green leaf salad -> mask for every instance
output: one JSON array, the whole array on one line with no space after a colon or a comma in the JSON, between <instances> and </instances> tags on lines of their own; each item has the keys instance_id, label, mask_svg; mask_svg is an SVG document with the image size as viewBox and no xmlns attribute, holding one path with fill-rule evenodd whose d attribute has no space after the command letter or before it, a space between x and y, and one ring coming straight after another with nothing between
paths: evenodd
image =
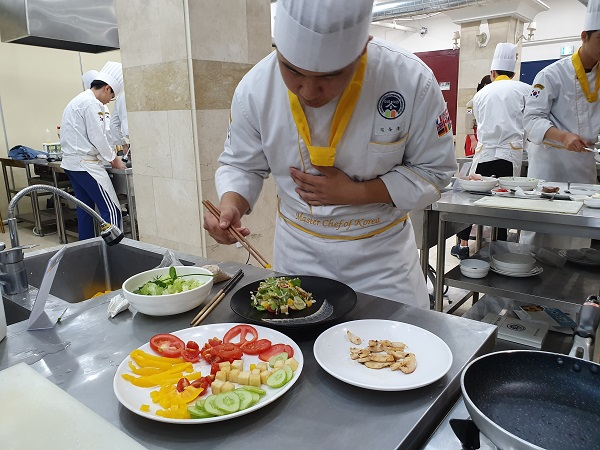
<instances>
[{"instance_id":1,"label":"green leaf salad","mask_svg":"<svg viewBox=\"0 0 600 450\"><path fill-rule=\"evenodd\" d=\"M211 277L211 275L205 274L195 274L177 275L175 267L170 267L168 274L161 276L157 276L132 292L136 294L154 296L174 294L192 290L206 283L206 281L201 281L195 278L185 278L183 277L198 276L202 276Z\"/></svg>"},{"instance_id":2,"label":"green leaf salad","mask_svg":"<svg viewBox=\"0 0 600 450\"><path fill-rule=\"evenodd\" d=\"M301 282L300 278L272 277L266 279L259 284L257 292L251 292L252 306L260 311L267 311L279 314L288 314L288 310L302 310L314 304L312 294L301 288Z\"/></svg>"}]
</instances>

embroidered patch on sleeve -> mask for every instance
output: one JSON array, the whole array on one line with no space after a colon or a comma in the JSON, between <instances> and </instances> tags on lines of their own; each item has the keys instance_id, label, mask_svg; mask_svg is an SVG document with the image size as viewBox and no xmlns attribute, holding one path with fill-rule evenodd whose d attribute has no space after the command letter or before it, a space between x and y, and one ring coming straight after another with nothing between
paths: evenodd
<instances>
[{"instance_id":1,"label":"embroidered patch on sleeve","mask_svg":"<svg viewBox=\"0 0 600 450\"><path fill-rule=\"evenodd\" d=\"M544 86L540 84L535 84L530 95L530 96L535 98L539 97L539 96L544 89Z\"/></svg>"},{"instance_id":2,"label":"embroidered patch on sleeve","mask_svg":"<svg viewBox=\"0 0 600 450\"><path fill-rule=\"evenodd\" d=\"M436 119L436 126L439 139L440 138L448 133L452 128L452 123L447 109L445 109L443 113Z\"/></svg>"}]
</instances>

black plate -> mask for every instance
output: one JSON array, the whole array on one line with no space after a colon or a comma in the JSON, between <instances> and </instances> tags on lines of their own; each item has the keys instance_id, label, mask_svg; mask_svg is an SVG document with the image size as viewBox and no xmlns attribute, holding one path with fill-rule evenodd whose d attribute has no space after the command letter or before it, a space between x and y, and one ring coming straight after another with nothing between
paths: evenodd
<instances>
[{"instance_id":1,"label":"black plate","mask_svg":"<svg viewBox=\"0 0 600 450\"><path fill-rule=\"evenodd\" d=\"M259 311L251 306L251 292L256 292L260 283L265 280L259 280L241 287L233 295L230 302L231 307L234 312L248 321L268 327L289 329L315 327L336 320L349 312L356 306L357 296L354 290L345 284L335 280L315 276L287 275L291 278L300 278L302 288L313 295L315 302L311 307L300 311L292 311L286 316L277 316L266 311ZM330 316L323 320L306 324L291 324L267 322L260 319L291 318L299 318L308 316L319 310L325 299L333 306L333 312Z\"/></svg>"}]
</instances>

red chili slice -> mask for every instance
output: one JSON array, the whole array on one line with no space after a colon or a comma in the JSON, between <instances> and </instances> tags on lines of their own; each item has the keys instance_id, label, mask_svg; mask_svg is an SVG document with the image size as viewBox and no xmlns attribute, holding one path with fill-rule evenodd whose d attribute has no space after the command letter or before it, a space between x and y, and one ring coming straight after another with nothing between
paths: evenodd
<instances>
[{"instance_id":1,"label":"red chili slice","mask_svg":"<svg viewBox=\"0 0 600 450\"><path fill-rule=\"evenodd\" d=\"M239 335L240 337L239 342L233 344L241 345L247 342L252 342L258 340L258 334L257 330L253 327L249 325L237 325L230 329L225 335L223 339L223 343L231 343L233 339ZM252 337L252 339L246 341L246 337L249 333Z\"/></svg>"},{"instance_id":2,"label":"red chili slice","mask_svg":"<svg viewBox=\"0 0 600 450\"><path fill-rule=\"evenodd\" d=\"M257 355L266 350L270 348L272 344L268 339L261 339L251 342L246 342L242 344L240 348L245 354L252 355Z\"/></svg>"}]
</instances>

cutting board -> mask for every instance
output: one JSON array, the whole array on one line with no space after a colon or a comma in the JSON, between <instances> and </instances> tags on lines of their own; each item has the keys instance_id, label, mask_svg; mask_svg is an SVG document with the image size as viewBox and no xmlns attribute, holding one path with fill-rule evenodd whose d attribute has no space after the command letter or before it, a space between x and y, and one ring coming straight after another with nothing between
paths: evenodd
<instances>
[{"instance_id":1,"label":"cutting board","mask_svg":"<svg viewBox=\"0 0 600 450\"><path fill-rule=\"evenodd\" d=\"M544 212L570 214L577 214L582 207L584 203L576 201L551 200L529 199L512 198L506 197L491 196L481 198L473 203L474 205L500 208L518 210L524 210Z\"/></svg>"},{"instance_id":2,"label":"cutting board","mask_svg":"<svg viewBox=\"0 0 600 450\"><path fill-rule=\"evenodd\" d=\"M25 363L21 363L0 371L0 447L4 450L21 450L25 449L54 450L78 449L87 450L125 449L129 450L146 449L144 447L54 384Z\"/></svg>"}]
</instances>

